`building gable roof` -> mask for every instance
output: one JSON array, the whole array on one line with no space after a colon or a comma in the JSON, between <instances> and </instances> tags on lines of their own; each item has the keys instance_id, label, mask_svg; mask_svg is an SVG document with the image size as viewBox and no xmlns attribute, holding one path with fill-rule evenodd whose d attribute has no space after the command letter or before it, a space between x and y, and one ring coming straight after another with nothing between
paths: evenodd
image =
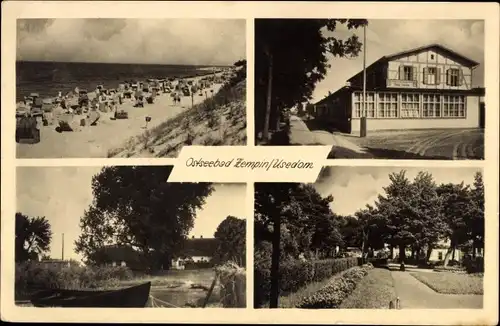
<instances>
[{"instance_id":1,"label":"building gable roof","mask_svg":"<svg viewBox=\"0 0 500 326\"><path fill-rule=\"evenodd\" d=\"M218 244L217 240L214 238L192 238L186 240L182 251L183 255L188 256L202 256L211 257L215 254Z\"/></svg>"},{"instance_id":2,"label":"building gable roof","mask_svg":"<svg viewBox=\"0 0 500 326\"><path fill-rule=\"evenodd\" d=\"M118 262L122 261L129 262L135 262L139 261L140 254L130 246L122 245L112 245L102 248L102 253L106 260L111 261Z\"/></svg>"},{"instance_id":3,"label":"building gable roof","mask_svg":"<svg viewBox=\"0 0 500 326\"><path fill-rule=\"evenodd\" d=\"M399 52L389 55L383 57L388 61L395 60L399 59L399 58L420 53L426 51L431 50L435 50L436 52L440 52L457 61L467 66L472 67L479 65L479 63L473 60L462 55L457 52L439 44L432 44L412 49Z\"/></svg>"},{"instance_id":4,"label":"building gable roof","mask_svg":"<svg viewBox=\"0 0 500 326\"><path fill-rule=\"evenodd\" d=\"M429 50L434 50L437 52L443 53L468 67L475 67L479 65L479 63L458 53L457 52L439 44L430 44L424 46L391 54L382 57L366 67L366 71L369 71L375 67L379 64L390 61L399 59L399 58L415 54ZM337 95L339 91L340 91L346 88L346 85L333 93L318 101L316 105L326 102L330 98ZM346 81L351 82L362 74L364 70L362 70L356 74Z\"/></svg>"}]
</instances>

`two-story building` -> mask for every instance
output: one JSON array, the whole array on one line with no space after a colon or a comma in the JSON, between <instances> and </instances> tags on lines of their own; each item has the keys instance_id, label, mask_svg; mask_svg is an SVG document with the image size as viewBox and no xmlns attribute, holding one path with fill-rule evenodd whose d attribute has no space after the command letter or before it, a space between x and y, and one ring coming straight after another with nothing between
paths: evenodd
<instances>
[{"instance_id":1,"label":"two-story building","mask_svg":"<svg viewBox=\"0 0 500 326\"><path fill-rule=\"evenodd\" d=\"M367 118L367 130L429 129L438 128L473 128L484 127L484 107L481 103L485 88L473 87L472 83L474 71L479 63L439 44L432 44L426 46L382 57L366 68L366 106L363 110L363 71L350 78L345 86L315 104L314 116L340 131L348 133L359 132L361 116Z\"/></svg>"}]
</instances>

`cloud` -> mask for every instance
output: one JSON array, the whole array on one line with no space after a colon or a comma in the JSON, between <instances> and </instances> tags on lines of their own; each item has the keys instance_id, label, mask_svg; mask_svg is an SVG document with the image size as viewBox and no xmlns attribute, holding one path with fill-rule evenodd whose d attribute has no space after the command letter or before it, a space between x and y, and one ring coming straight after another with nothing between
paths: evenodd
<instances>
[{"instance_id":1,"label":"cloud","mask_svg":"<svg viewBox=\"0 0 500 326\"><path fill-rule=\"evenodd\" d=\"M52 20L24 19L18 21L17 60L36 61L85 62L165 64L221 65L232 64L246 55L245 20L215 19L57 19Z\"/></svg>"},{"instance_id":2,"label":"cloud","mask_svg":"<svg viewBox=\"0 0 500 326\"><path fill-rule=\"evenodd\" d=\"M474 71L473 86L484 86L484 21L472 20L370 20L366 32L367 43L366 62L367 66L386 55L434 43L438 43L450 48L480 63L479 67ZM357 58L350 59L329 57L331 66L325 79L317 85L313 95L313 103L322 99L329 91L333 92L342 87L348 79L363 69L363 57L361 53ZM338 28L333 34L343 40L353 34L359 35L360 41L363 41L363 29L348 31L342 24Z\"/></svg>"},{"instance_id":3,"label":"cloud","mask_svg":"<svg viewBox=\"0 0 500 326\"><path fill-rule=\"evenodd\" d=\"M384 189L390 182L388 174L405 170L407 176L411 181L421 171L425 171L431 173L437 183L459 183L463 181L466 184L472 184L474 179L474 173L481 169L473 168L424 168L390 167L327 167L331 171L322 175L325 176L314 185L316 190L323 196L332 195L335 201L331 204L332 211L338 214L345 215L350 215L363 208L368 204L373 205L379 194L384 194Z\"/></svg>"}]
</instances>

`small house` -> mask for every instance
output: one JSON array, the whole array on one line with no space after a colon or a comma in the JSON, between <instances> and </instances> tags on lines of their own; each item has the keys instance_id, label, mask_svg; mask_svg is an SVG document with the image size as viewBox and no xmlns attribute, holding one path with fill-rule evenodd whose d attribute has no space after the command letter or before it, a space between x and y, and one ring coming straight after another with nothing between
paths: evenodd
<instances>
[{"instance_id":1,"label":"small house","mask_svg":"<svg viewBox=\"0 0 500 326\"><path fill-rule=\"evenodd\" d=\"M179 254L177 258L172 260L172 268L181 269L184 264L188 263L205 263L207 264L211 262L216 251L217 247L217 240L214 238L205 238L201 237L197 238L193 237L186 240L180 254Z\"/></svg>"}]
</instances>

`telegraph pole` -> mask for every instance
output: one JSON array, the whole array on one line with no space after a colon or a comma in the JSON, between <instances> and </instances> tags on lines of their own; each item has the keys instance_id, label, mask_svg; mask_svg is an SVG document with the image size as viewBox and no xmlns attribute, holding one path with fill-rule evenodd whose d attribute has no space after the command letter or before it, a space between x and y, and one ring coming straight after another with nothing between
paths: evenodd
<instances>
[{"instance_id":1,"label":"telegraph pole","mask_svg":"<svg viewBox=\"0 0 500 326\"><path fill-rule=\"evenodd\" d=\"M62 259L64 262L64 233L62 233Z\"/></svg>"}]
</instances>

